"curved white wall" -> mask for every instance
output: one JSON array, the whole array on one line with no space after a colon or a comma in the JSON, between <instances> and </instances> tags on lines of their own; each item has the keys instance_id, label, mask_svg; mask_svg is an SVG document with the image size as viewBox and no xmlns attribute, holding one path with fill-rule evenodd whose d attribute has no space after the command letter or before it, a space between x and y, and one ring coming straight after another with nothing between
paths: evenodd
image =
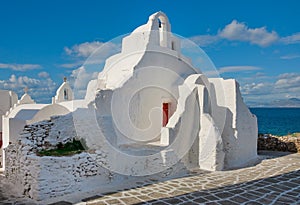
<instances>
[{"instance_id":1,"label":"curved white wall","mask_svg":"<svg viewBox=\"0 0 300 205\"><path fill-rule=\"evenodd\" d=\"M61 115L65 115L71 112L65 107L61 105L57 104L53 104L51 105L46 106L37 112L31 119L27 121L27 124L30 124L45 120L49 120L51 116Z\"/></svg>"},{"instance_id":2,"label":"curved white wall","mask_svg":"<svg viewBox=\"0 0 300 205\"><path fill-rule=\"evenodd\" d=\"M0 133L2 130L2 115L5 115L7 111L8 111L18 102L18 98L16 94L14 92L6 90L0 90Z\"/></svg>"},{"instance_id":3,"label":"curved white wall","mask_svg":"<svg viewBox=\"0 0 300 205\"><path fill-rule=\"evenodd\" d=\"M63 83L58 89L56 93L56 95L53 99L53 103L58 103L60 102L73 100L74 98L73 92L68 82L63 82Z\"/></svg>"}]
</instances>

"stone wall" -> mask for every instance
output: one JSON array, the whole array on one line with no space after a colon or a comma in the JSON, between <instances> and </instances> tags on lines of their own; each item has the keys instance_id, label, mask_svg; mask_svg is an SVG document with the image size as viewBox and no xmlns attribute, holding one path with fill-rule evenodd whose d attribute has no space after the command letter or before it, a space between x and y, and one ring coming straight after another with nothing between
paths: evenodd
<instances>
[{"instance_id":1,"label":"stone wall","mask_svg":"<svg viewBox=\"0 0 300 205\"><path fill-rule=\"evenodd\" d=\"M22 194L37 201L61 196L82 191L89 191L111 181L113 176L109 171L101 167L94 161L92 156L85 152L83 153L67 157L47 157L49 156L40 157L33 154L28 154L28 150L26 146L22 145L9 145L6 156L11 156L6 158L6 167L5 174L8 181L16 185L18 194Z\"/></svg>"},{"instance_id":2,"label":"stone wall","mask_svg":"<svg viewBox=\"0 0 300 205\"><path fill-rule=\"evenodd\" d=\"M17 193L15 194L21 194L32 198L32 193L34 185L37 184L38 174L40 167L36 159L32 159L27 155L29 150L28 151L28 146L23 146L20 144L10 144L5 150L6 154L5 155L5 162L6 166L5 173L6 178L10 183L15 185Z\"/></svg>"},{"instance_id":3,"label":"stone wall","mask_svg":"<svg viewBox=\"0 0 300 205\"><path fill-rule=\"evenodd\" d=\"M295 133L295 134L284 136L277 136L269 134L265 134L261 135L258 136L258 150L264 150L281 151L296 152L300 152L300 133Z\"/></svg>"},{"instance_id":4,"label":"stone wall","mask_svg":"<svg viewBox=\"0 0 300 205\"><path fill-rule=\"evenodd\" d=\"M11 144L5 149L6 167L5 171L6 179L17 187L17 194L21 194L36 200L42 200L65 195L83 190L87 191L101 184L109 183L113 175L109 171L102 167L94 160L95 156L86 152L71 156L63 157L37 156L35 152L43 150L55 148L58 143L65 143L77 137L74 129L71 115L58 117L53 117L49 120L25 126L23 131L20 135L18 143ZM68 129L62 129L63 126Z\"/></svg>"},{"instance_id":5,"label":"stone wall","mask_svg":"<svg viewBox=\"0 0 300 205\"><path fill-rule=\"evenodd\" d=\"M20 134L20 140L22 143L31 147L30 152L34 152L39 151L45 149L55 148L58 143L62 143L64 144L68 142L77 137L74 127L72 118L72 114L67 114L69 115L51 117L51 119L43 121L28 125L25 125L24 130Z\"/></svg>"},{"instance_id":6,"label":"stone wall","mask_svg":"<svg viewBox=\"0 0 300 205\"><path fill-rule=\"evenodd\" d=\"M107 156L103 154L101 150L90 150L71 156L63 156L59 157L47 156L36 156L37 151L56 147L56 143L65 143L77 137L72 120L72 115L65 115L67 116L54 117L50 120L41 122L26 126L21 134L18 142L10 144L5 150L6 153L5 158L6 167L5 172L6 180L16 187L16 194L20 194L43 203L48 200L52 200L58 197L64 197L69 194L83 194L95 190L104 190L108 187L114 187L114 189L118 189L123 186L130 186L132 180L138 179L143 181L144 177L130 177L115 173L103 167L103 165L106 160ZM166 177L181 172L181 164L156 175L156 177Z\"/></svg>"}]
</instances>

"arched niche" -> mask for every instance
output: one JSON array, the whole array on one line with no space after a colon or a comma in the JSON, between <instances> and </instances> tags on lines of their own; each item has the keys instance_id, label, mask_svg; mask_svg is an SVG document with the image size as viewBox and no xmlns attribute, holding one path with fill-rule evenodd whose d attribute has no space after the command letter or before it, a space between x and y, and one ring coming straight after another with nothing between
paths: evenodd
<instances>
[{"instance_id":1,"label":"arched niche","mask_svg":"<svg viewBox=\"0 0 300 205\"><path fill-rule=\"evenodd\" d=\"M160 46L165 47L171 47L169 46L168 45L168 40L169 34L168 34L171 30L169 21L167 16L162 12L158 12L153 15L152 15L154 26L153 28L159 32L159 42Z\"/></svg>"}]
</instances>

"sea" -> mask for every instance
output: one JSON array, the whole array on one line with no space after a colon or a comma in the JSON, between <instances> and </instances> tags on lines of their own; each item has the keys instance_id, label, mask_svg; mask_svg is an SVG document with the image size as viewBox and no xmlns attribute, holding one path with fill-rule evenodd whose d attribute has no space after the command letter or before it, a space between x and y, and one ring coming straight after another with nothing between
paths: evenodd
<instances>
[{"instance_id":1,"label":"sea","mask_svg":"<svg viewBox=\"0 0 300 205\"><path fill-rule=\"evenodd\" d=\"M295 133L297 132L300 133L300 108L250 108L251 112L257 116L258 122L258 133L262 134L285 135Z\"/></svg>"}]
</instances>

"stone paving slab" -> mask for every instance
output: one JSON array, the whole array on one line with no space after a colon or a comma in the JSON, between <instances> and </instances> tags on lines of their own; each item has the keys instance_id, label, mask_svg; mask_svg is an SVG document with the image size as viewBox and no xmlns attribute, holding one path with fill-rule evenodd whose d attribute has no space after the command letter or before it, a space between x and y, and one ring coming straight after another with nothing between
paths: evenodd
<instances>
[{"instance_id":1,"label":"stone paving slab","mask_svg":"<svg viewBox=\"0 0 300 205\"><path fill-rule=\"evenodd\" d=\"M239 204L251 205L270 204L300 204L300 154L292 154L273 152L262 152L267 158L255 166L240 169L217 172L210 172L196 171L189 176L157 183L147 185L113 194L109 194L86 202L87 205L127 204L136 204L140 205L144 204L161 205L179 204L183 205L196 204L209 204L224 205L228 204L232 205Z\"/></svg>"},{"instance_id":2,"label":"stone paving slab","mask_svg":"<svg viewBox=\"0 0 300 205\"><path fill-rule=\"evenodd\" d=\"M116 192L101 194L82 199L82 202L76 204L80 205L135 204L140 205L145 204L162 205L179 204L183 205L196 204L213 204L222 205L228 204L232 205L239 204L249 205L262 204L300 204L300 154L291 154L275 152L264 152L260 156L263 160L255 166L232 170L217 172L209 172L197 170L184 177L160 182L153 180L144 181L137 182L134 186L137 188L128 189ZM14 198L14 196L1 196L1 184L0 187L0 204L34 204L24 198Z\"/></svg>"}]
</instances>

